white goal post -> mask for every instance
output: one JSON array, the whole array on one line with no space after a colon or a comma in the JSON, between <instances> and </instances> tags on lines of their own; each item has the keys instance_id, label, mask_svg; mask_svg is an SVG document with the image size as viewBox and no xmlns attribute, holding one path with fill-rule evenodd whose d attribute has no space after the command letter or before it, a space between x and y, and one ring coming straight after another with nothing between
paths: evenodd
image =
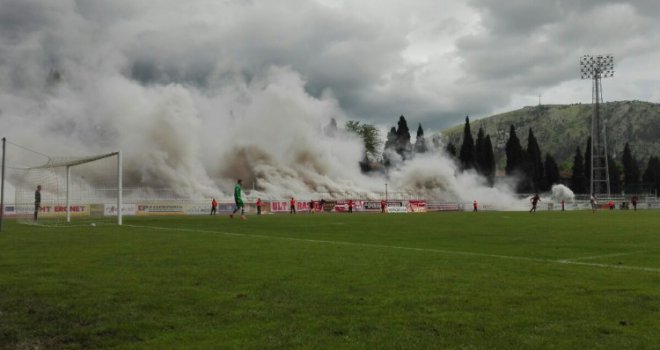
<instances>
[{"instance_id":1,"label":"white goal post","mask_svg":"<svg viewBox=\"0 0 660 350\"><path fill-rule=\"evenodd\" d=\"M0 231L3 218L14 219L20 223L46 225L65 225L75 220L75 226L86 223L92 226L99 224L123 224L124 207L123 202L123 164L121 151L80 157L55 157L6 141L8 148L6 156L3 149L3 166L7 160L7 167L3 167L2 192L5 192L0 207Z\"/></svg>"},{"instance_id":2,"label":"white goal post","mask_svg":"<svg viewBox=\"0 0 660 350\"><path fill-rule=\"evenodd\" d=\"M71 168L80 165L115 156L117 156L117 224L122 226L122 191L123 187L122 170L122 158L121 151L118 151L102 155L92 156L73 160L51 161L43 166L31 168L34 169L40 169L61 167L65 167L66 171L65 190L66 196L65 194L66 221L71 222Z\"/></svg>"}]
</instances>

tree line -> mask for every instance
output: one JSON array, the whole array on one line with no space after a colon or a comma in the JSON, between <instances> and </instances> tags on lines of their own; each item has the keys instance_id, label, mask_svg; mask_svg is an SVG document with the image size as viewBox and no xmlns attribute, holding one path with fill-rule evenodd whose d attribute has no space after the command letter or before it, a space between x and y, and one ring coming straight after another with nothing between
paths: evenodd
<instances>
[{"instance_id":1,"label":"tree line","mask_svg":"<svg viewBox=\"0 0 660 350\"><path fill-rule=\"evenodd\" d=\"M547 152L544 156L532 129L528 129L527 145L523 148L514 126L511 124L505 148L506 158L505 175L517 180L516 189L520 193L543 192L550 190L552 184L565 183L576 193L588 193L591 173L591 137L588 138L584 153L578 145L573 161L570 178L561 179L559 167L554 157ZM345 126L347 131L355 133L361 137L365 146L364 160L361 164L363 171L371 171L380 167L386 169L391 166L395 154L403 160L411 159L415 154L428 152L428 148L421 122L417 128L415 144L411 143L411 134L405 117L401 114L396 126L390 129L384 143L379 138L377 128L373 125L352 121L347 122ZM643 191L655 190L656 195L660 190L660 157L651 156L643 173L627 142L622 153L621 163L608 154L608 165L611 193L639 193ZM469 117L466 115L462 143L459 150L449 141L443 150L456 161L461 171L474 171L486 178L490 186L494 184L496 168L495 159L491 137L480 127L474 140L472 133ZM329 134L336 132L337 128L336 122L333 118L326 130ZM378 152L383 145L383 153Z\"/></svg>"},{"instance_id":2,"label":"tree line","mask_svg":"<svg viewBox=\"0 0 660 350\"><path fill-rule=\"evenodd\" d=\"M518 180L516 188L518 192L524 193L548 191L553 184L567 183L575 193L589 193L591 170L591 136L587 140L584 154L578 145L573 161L571 179L561 179L558 165L553 156L547 153L544 159L537 140L531 127L528 132L527 147L523 148L517 135L515 127L511 124L505 148L506 156L505 174ZM637 160L632 153L630 146L626 142L620 163L608 154L608 168L611 193L637 193L654 191L657 195L660 191L660 158L653 156L649 158L646 169L642 174ZM473 141L470 129L469 118L466 117L463 140L459 155L456 154L456 147L450 143L446 146L446 152L456 158L464 170L472 168L488 178L491 183L495 168L492 159L492 148L489 135L483 136L483 128L479 129L476 145ZM482 142L480 147L480 139L488 141L486 145ZM493 168L488 168L492 164Z\"/></svg>"}]
</instances>

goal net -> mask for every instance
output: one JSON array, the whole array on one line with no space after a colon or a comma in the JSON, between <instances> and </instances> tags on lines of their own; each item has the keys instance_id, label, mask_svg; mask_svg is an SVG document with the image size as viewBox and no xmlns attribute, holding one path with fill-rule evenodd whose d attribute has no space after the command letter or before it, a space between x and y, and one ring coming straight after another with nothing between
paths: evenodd
<instances>
[{"instance_id":1,"label":"goal net","mask_svg":"<svg viewBox=\"0 0 660 350\"><path fill-rule=\"evenodd\" d=\"M9 162L6 169L5 219L15 219L18 223L44 225L85 225L122 224L122 185L121 152L116 152L80 157L58 157L50 156L19 147L8 147L8 152L15 151L5 157ZM31 151L42 157L28 156L16 157L16 153L30 153Z\"/></svg>"}]
</instances>

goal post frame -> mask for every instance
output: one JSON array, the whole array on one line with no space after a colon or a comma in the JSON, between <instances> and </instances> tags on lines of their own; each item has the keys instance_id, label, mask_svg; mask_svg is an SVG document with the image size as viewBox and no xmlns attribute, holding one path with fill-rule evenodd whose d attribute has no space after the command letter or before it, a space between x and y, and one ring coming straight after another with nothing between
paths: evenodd
<instances>
[{"instance_id":1,"label":"goal post frame","mask_svg":"<svg viewBox=\"0 0 660 350\"><path fill-rule=\"evenodd\" d=\"M65 187L66 195L66 202L65 206L66 214L66 222L71 222L70 194L70 178L71 168L77 165L80 165L92 162L98 160L115 156L117 156L117 225L123 225L122 210L122 194L123 190L122 167L122 155L120 151L110 153L98 156L86 158L73 163L65 165L66 169L66 183Z\"/></svg>"}]
</instances>

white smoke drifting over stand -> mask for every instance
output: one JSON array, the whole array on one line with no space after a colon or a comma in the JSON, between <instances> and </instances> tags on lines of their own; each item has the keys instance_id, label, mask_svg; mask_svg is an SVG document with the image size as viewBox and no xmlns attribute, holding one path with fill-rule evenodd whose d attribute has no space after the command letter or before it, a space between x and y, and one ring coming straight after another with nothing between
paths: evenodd
<instances>
[{"instance_id":1,"label":"white smoke drifting over stand","mask_svg":"<svg viewBox=\"0 0 660 350\"><path fill-rule=\"evenodd\" d=\"M305 78L291 66L270 62L259 62L252 53L248 64L214 42L228 39L224 31L217 35L198 29L192 33L204 33L192 40L171 22L163 18L151 21L139 21L128 18L101 21L93 11L83 14L74 2L31 1L9 1L0 11L23 13L24 21L0 24L0 131L14 142L55 155L79 156L104 153L121 149L124 155L125 187L172 188L179 196L199 198L229 196L237 178L243 178L246 190L266 198L316 198L319 192L338 197L359 193L380 194L388 182L392 192L400 191L431 199L462 202L475 200L498 209L515 209L523 206L508 187L489 188L483 179L473 173L459 173L454 163L438 151L395 165L387 179L383 174L363 175L358 167L364 151L360 140L352 134L340 133L335 137L327 137L322 130L334 118L342 126L348 119L330 90L316 98L307 92ZM148 17L149 11L135 4L141 14ZM122 7L106 5L119 13Z\"/></svg>"}]
</instances>

